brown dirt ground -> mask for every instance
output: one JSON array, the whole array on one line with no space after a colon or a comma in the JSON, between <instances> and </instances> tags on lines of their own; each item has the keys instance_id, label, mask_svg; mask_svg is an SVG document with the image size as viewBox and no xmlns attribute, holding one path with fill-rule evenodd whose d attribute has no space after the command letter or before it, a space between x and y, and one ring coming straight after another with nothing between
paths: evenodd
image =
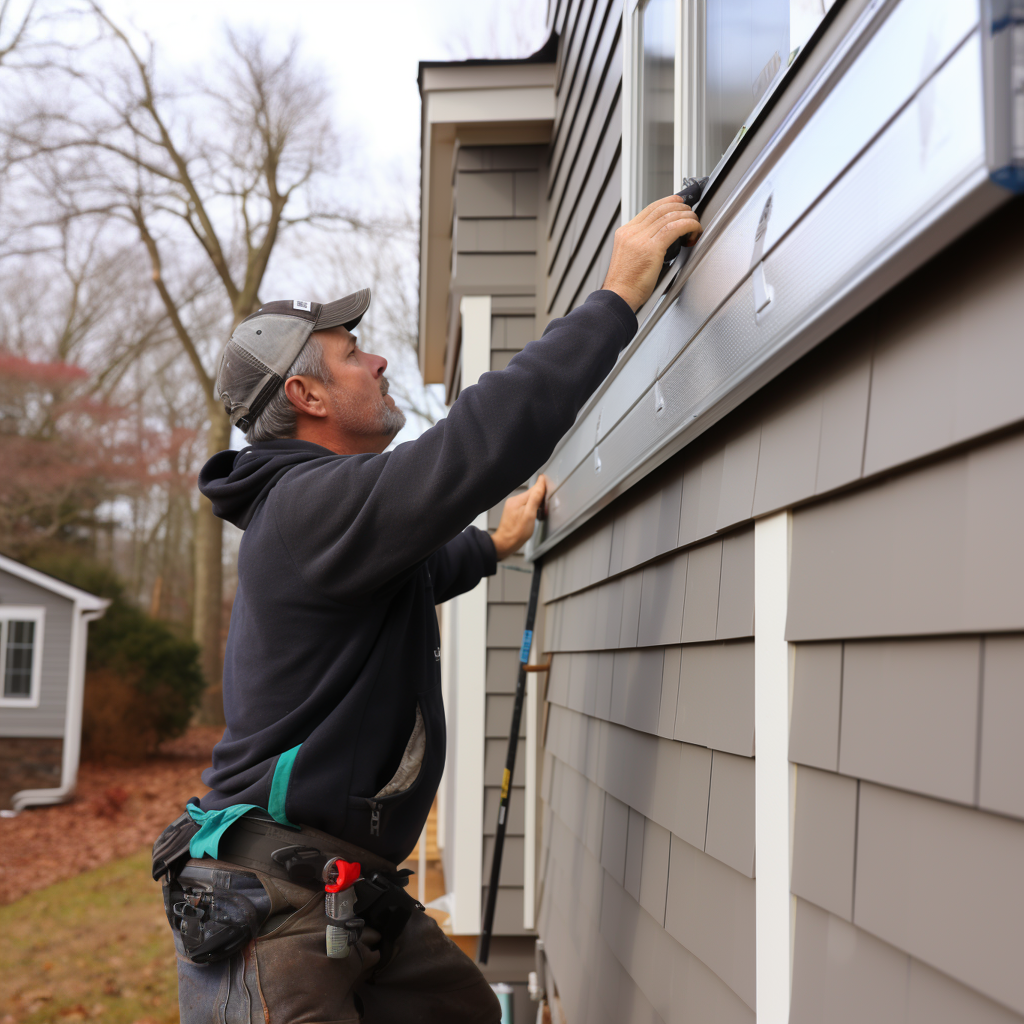
<instances>
[{"instance_id":1,"label":"brown dirt ground","mask_svg":"<svg viewBox=\"0 0 1024 1024\"><path fill-rule=\"evenodd\" d=\"M199 775L210 763L210 752L223 731L215 727L194 727L182 738L165 744L160 753L137 764L81 764L76 797L68 804L28 809L16 818L0 819L0 846L5 852L0 861L0 905L7 904L32 891L138 852L140 848L151 845L165 826L180 814L188 798L208 792Z\"/></svg>"}]
</instances>

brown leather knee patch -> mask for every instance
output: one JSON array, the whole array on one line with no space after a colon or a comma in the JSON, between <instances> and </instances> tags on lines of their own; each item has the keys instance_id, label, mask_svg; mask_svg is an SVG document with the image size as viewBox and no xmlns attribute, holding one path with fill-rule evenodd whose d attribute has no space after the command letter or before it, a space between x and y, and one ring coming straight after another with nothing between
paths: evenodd
<instances>
[{"instance_id":1,"label":"brown leather knee patch","mask_svg":"<svg viewBox=\"0 0 1024 1024\"><path fill-rule=\"evenodd\" d=\"M346 959L331 959L326 956L326 920L323 893L318 893L276 929L256 939L255 948L259 987L268 1024L336 1024L360 1021L352 990L378 963L379 955L360 941Z\"/></svg>"}]
</instances>

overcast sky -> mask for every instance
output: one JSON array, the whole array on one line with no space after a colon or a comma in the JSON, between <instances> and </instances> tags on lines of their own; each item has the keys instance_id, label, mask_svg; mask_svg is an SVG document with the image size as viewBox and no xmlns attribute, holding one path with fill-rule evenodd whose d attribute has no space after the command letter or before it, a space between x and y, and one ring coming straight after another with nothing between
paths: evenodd
<instances>
[{"instance_id":1,"label":"overcast sky","mask_svg":"<svg viewBox=\"0 0 1024 1024\"><path fill-rule=\"evenodd\" d=\"M237 28L252 26L286 41L298 35L303 53L328 76L337 102L337 122L363 158L360 162L373 173L398 165L413 182L418 181L419 111L417 67L419 60L448 60L469 57L524 56L543 44L546 0L272 0L177 0L173 3L156 3L151 0L105 0L110 14L129 18L149 35L174 64L205 63L222 43L224 24Z\"/></svg>"},{"instance_id":2,"label":"overcast sky","mask_svg":"<svg viewBox=\"0 0 1024 1024\"><path fill-rule=\"evenodd\" d=\"M342 140L342 173L355 172L348 186L373 204L393 202L398 181L408 185L407 207L418 207L419 181L420 103L417 82L419 60L455 60L470 57L514 57L528 55L544 43L547 0L241 0L177 0L173 3L146 0L104 0L105 9L117 20L127 20L151 37L165 65L207 67L223 44L225 26L256 29L281 40L282 46L297 37L302 55L325 74L336 104L336 121ZM414 438L423 428L412 418L394 443ZM246 443L237 429L232 431L231 447L240 448Z\"/></svg>"}]
</instances>

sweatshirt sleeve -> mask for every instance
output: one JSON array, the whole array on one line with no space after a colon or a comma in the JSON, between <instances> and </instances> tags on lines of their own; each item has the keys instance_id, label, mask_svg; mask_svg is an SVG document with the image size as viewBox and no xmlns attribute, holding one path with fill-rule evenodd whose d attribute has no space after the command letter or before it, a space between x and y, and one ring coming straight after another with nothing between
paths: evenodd
<instances>
[{"instance_id":1,"label":"sweatshirt sleeve","mask_svg":"<svg viewBox=\"0 0 1024 1024\"><path fill-rule=\"evenodd\" d=\"M489 534L474 527L470 526L437 551L427 560L433 582L435 602L439 604L473 589L482 578L494 575L497 568L496 552Z\"/></svg>"},{"instance_id":2,"label":"sweatshirt sleeve","mask_svg":"<svg viewBox=\"0 0 1024 1024\"><path fill-rule=\"evenodd\" d=\"M388 593L419 564L462 532L480 512L496 505L544 464L587 400L611 370L618 354L634 335L638 324L631 308L614 292L601 290L563 318L552 321L542 338L527 345L502 371L484 373L477 384L464 389L446 417L414 441L400 445L390 452L325 459L296 466L274 487L267 505L296 566L308 584L341 605Z\"/></svg>"}]
</instances>

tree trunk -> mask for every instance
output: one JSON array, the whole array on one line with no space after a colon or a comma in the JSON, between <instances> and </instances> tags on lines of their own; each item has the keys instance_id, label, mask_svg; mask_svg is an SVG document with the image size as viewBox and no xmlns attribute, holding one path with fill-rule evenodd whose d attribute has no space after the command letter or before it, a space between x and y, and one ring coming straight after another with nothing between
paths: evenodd
<instances>
[{"instance_id":1,"label":"tree trunk","mask_svg":"<svg viewBox=\"0 0 1024 1024\"><path fill-rule=\"evenodd\" d=\"M197 719L202 725L224 725L221 647L223 573L222 569L223 523L213 514L211 502L201 494L195 529L195 569L193 615L193 637L201 648L201 665L207 684ZM211 404L209 409L208 456L212 455L229 447L230 423L220 404Z\"/></svg>"}]
</instances>

